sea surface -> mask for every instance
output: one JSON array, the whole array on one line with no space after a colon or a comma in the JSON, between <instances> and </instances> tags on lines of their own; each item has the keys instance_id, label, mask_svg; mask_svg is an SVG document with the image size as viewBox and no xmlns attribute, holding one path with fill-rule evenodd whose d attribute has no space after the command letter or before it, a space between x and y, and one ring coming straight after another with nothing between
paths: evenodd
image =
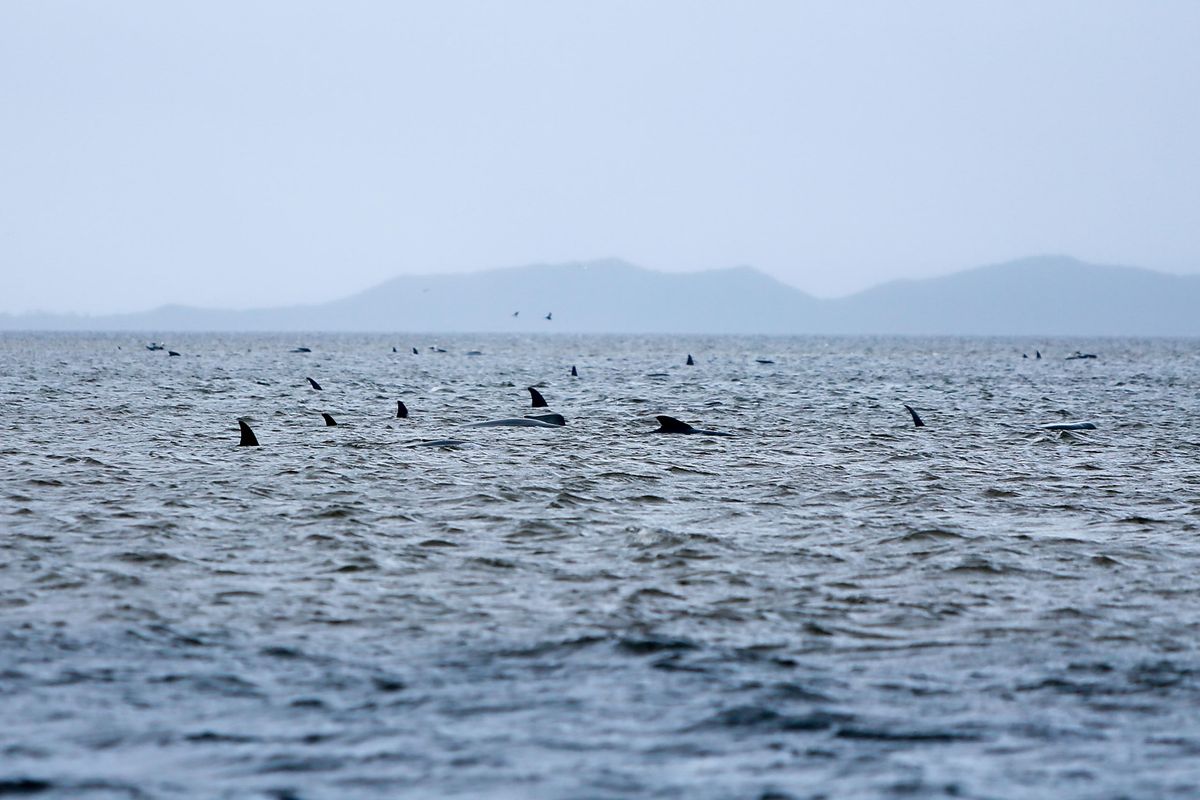
<instances>
[{"instance_id":1,"label":"sea surface","mask_svg":"<svg viewBox=\"0 0 1200 800\"><path fill-rule=\"evenodd\" d=\"M1200 340L326 335L163 335L180 357L148 351L139 335L0 334L0 796L51 798L1192 798L1200 796ZM465 423L529 413L531 384L569 421L564 429L464 428ZM663 413L734 437L648 435ZM254 428L261 447L237 447L239 416ZM1059 434L1038 426L1084 420L1097 430ZM442 437L466 440L460 448L410 446ZM912 404L928 424L916 429L902 404ZM412 414L394 419L398 398ZM1065 360L1078 349L1097 359Z\"/></svg>"}]
</instances>

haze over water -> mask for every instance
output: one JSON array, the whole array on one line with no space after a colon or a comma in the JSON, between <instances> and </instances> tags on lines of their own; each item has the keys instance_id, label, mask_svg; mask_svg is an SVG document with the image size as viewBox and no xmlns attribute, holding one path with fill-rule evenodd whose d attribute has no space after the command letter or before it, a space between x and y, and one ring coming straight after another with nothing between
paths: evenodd
<instances>
[{"instance_id":1,"label":"haze over water","mask_svg":"<svg viewBox=\"0 0 1200 800\"><path fill-rule=\"evenodd\" d=\"M965 797L1193 797L1200 793L1200 544L1200 348L1195 340L643 337L438 337L445 354L430 353L425 336L171 336L174 359L128 335L0 335L0 394L6 421L0 457L0 790L57 798L160 797L324 798L478 796L522 798ZM564 429L463 429L460 424L528 413L531 384L569 421ZM644 435L664 412L733 438ZM236 419L245 414L263 446L239 449ZM1038 425L1091 420L1096 431L1055 434ZM461 449L409 448L421 439L469 439ZM901 404L917 406L928 427L914 429ZM1098 353L1096 360L1064 361L1076 349ZM393 419L397 398L413 416Z\"/></svg>"}]
</instances>

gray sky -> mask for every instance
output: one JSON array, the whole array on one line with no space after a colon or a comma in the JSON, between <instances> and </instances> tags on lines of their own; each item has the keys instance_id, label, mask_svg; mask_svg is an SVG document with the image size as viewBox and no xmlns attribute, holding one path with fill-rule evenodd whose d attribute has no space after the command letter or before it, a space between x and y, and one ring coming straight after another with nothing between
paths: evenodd
<instances>
[{"instance_id":1,"label":"gray sky","mask_svg":"<svg viewBox=\"0 0 1200 800\"><path fill-rule=\"evenodd\" d=\"M665 271L750 264L815 295L843 294L895 277L921 277L1030 254L1055 253L1179 272L1200 272L1200 2L664 2L91 2L0 2L0 311L134 311L166 302L241 307L332 299L403 273L443 272L614 255Z\"/></svg>"}]
</instances>

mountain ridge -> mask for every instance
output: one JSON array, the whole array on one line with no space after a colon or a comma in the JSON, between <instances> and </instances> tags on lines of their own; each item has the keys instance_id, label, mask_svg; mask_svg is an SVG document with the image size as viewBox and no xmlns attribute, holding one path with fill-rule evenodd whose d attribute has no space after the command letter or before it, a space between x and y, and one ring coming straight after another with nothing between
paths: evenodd
<instances>
[{"instance_id":1,"label":"mountain ridge","mask_svg":"<svg viewBox=\"0 0 1200 800\"><path fill-rule=\"evenodd\" d=\"M546 263L440 275L399 276L362 291L320 304L237 310L205 309L173 303L142 312L99 316L48 314L0 315L0 330L261 331L333 331L651 333L1049 335L1200 335L1200 275L1173 275L1135 267L1090 264L1067 256L1036 256L981 266L933 278L895 280L843 297L817 298L747 265L685 273L655 272L615 258L557 264Z\"/></svg>"}]
</instances>

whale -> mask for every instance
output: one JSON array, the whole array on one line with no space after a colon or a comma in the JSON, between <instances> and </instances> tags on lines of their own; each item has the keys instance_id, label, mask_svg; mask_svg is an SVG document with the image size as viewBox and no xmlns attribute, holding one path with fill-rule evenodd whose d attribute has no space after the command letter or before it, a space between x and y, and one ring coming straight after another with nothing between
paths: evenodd
<instances>
[{"instance_id":1,"label":"whale","mask_svg":"<svg viewBox=\"0 0 1200 800\"><path fill-rule=\"evenodd\" d=\"M470 443L464 440L452 439L439 439L414 443L409 447L439 447L450 448L457 447Z\"/></svg>"},{"instance_id":2,"label":"whale","mask_svg":"<svg viewBox=\"0 0 1200 800\"><path fill-rule=\"evenodd\" d=\"M536 388L532 387L528 387L531 396L533 408L539 408L548 407L544 398Z\"/></svg>"},{"instance_id":3,"label":"whale","mask_svg":"<svg viewBox=\"0 0 1200 800\"><path fill-rule=\"evenodd\" d=\"M904 404L904 408L908 411L912 418L915 427L924 427L925 424L918 414L911 406Z\"/></svg>"},{"instance_id":4,"label":"whale","mask_svg":"<svg viewBox=\"0 0 1200 800\"><path fill-rule=\"evenodd\" d=\"M182 355L179 352L171 350L168 350L168 356L173 357L178 357Z\"/></svg>"},{"instance_id":5,"label":"whale","mask_svg":"<svg viewBox=\"0 0 1200 800\"><path fill-rule=\"evenodd\" d=\"M244 420L239 419L240 439L239 446L259 446L259 443L253 431Z\"/></svg>"},{"instance_id":6,"label":"whale","mask_svg":"<svg viewBox=\"0 0 1200 800\"><path fill-rule=\"evenodd\" d=\"M548 428L562 428L566 422L555 422L545 418L529 417L520 417L518 418L504 418L468 424L464 427L478 428L489 427L525 427ZM555 417L562 419L561 415L544 415L544 417Z\"/></svg>"},{"instance_id":7,"label":"whale","mask_svg":"<svg viewBox=\"0 0 1200 800\"><path fill-rule=\"evenodd\" d=\"M310 377L307 377L306 379L313 389L318 391L322 390L321 385L316 381Z\"/></svg>"},{"instance_id":8,"label":"whale","mask_svg":"<svg viewBox=\"0 0 1200 800\"><path fill-rule=\"evenodd\" d=\"M733 434L719 431L700 429L695 428L688 424L670 416L663 415L659 415L654 418L661 424L659 428L647 433L676 434L694 434L716 436L733 436Z\"/></svg>"},{"instance_id":9,"label":"whale","mask_svg":"<svg viewBox=\"0 0 1200 800\"><path fill-rule=\"evenodd\" d=\"M399 419L403 418L407 418L409 413L407 408L403 402L397 399L397 405L396 418Z\"/></svg>"},{"instance_id":10,"label":"whale","mask_svg":"<svg viewBox=\"0 0 1200 800\"><path fill-rule=\"evenodd\" d=\"M691 354L688 354L686 360L685 365L694 366L695 364L694 360Z\"/></svg>"},{"instance_id":11,"label":"whale","mask_svg":"<svg viewBox=\"0 0 1200 800\"><path fill-rule=\"evenodd\" d=\"M572 377L578 377L578 373L575 365L572 365L570 373Z\"/></svg>"},{"instance_id":12,"label":"whale","mask_svg":"<svg viewBox=\"0 0 1200 800\"><path fill-rule=\"evenodd\" d=\"M419 355L419 351L417 347L412 347L411 350L413 355Z\"/></svg>"},{"instance_id":13,"label":"whale","mask_svg":"<svg viewBox=\"0 0 1200 800\"><path fill-rule=\"evenodd\" d=\"M1087 422L1082 423L1059 423L1044 425L1040 426L1042 430L1051 431L1068 431L1091 430L1096 430L1097 426L1093 423Z\"/></svg>"},{"instance_id":14,"label":"whale","mask_svg":"<svg viewBox=\"0 0 1200 800\"><path fill-rule=\"evenodd\" d=\"M324 420L327 427L331 426L335 426L338 424L333 417L328 413L322 411L322 416Z\"/></svg>"},{"instance_id":15,"label":"whale","mask_svg":"<svg viewBox=\"0 0 1200 800\"><path fill-rule=\"evenodd\" d=\"M1097 354L1085 353L1079 351L1075 351L1073 355L1067 356L1065 360L1074 360L1097 359Z\"/></svg>"},{"instance_id":16,"label":"whale","mask_svg":"<svg viewBox=\"0 0 1200 800\"><path fill-rule=\"evenodd\" d=\"M311 353L311 348L300 346L302 347L297 347L290 351L293 353Z\"/></svg>"},{"instance_id":17,"label":"whale","mask_svg":"<svg viewBox=\"0 0 1200 800\"><path fill-rule=\"evenodd\" d=\"M545 414L534 414L524 415L524 418L538 420L549 423L556 426L566 426L566 421L562 414L556 413L547 413Z\"/></svg>"}]
</instances>

